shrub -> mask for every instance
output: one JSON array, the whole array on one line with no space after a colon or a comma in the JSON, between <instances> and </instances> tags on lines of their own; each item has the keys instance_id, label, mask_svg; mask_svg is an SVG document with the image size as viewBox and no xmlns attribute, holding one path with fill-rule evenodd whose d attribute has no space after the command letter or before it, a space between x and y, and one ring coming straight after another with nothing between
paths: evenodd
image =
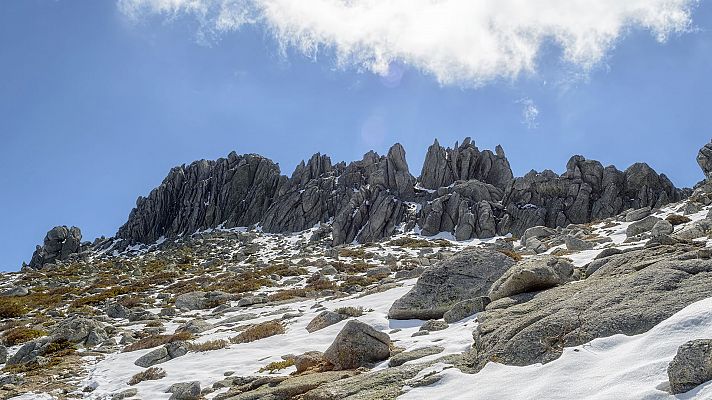
<instances>
[{"instance_id":1,"label":"shrub","mask_svg":"<svg viewBox=\"0 0 712 400\"><path fill-rule=\"evenodd\" d=\"M25 343L29 341L46 335L46 332L41 330L24 327L18 327L10 329L3 334L3 339L4 343L8 346L14 346L20 344Z\"/></svg>"},{"instance_id":2,"label":"shrub","mask_svg":"<svg viewBox=\"0 0 712 400\"><path fill-rule=\"evenodd\" d=\"M347 307L344 307L338 308L334 311L339 314L344 315L351 317L358 317L363 315L364 311L363 307L356 307L351 306Z\"/></svg>"},{"instance_id":3,"label":"shrub","mask_svg":"<svg viewBox=\"0 0 712 400\"><path fill-rule=\"evenodd\" d=\"M198 352L203 352L217 350L222 349L228 347L229 343L227 340L220 339L218 340L212 340L201 343L187 343L186 347L189 351Z\"/></svg>"},{"instance_id":4,"label":"shrub","mask_svg":"<svg viewBox=\"0 0 712 400\"><path fill-rule=\"evenodd\" d=\"M498 249L497 251L511 258L516 261L519 261L523 259L522 255L512 250L504 249Z\"/></svg>"},{"instance_id":5,"label":"shrub","mask_svg":"<svg viewBox=\"0 0 712 400\"><path fill-rule=\"evenodd\" d=\"M343 248L338 251L339 256L343 257L362 258L365 256L365 250L361 248Z\"/></svg>"},{"instance_id":6,"label":"shrub","mask_svg":"<svg viewBox=\"0 0 712 400\"><path fill-rule=\"evenodd\" d=\"M672 214L668 216L667 215L666 220L669 222L674 226L689 222L691 221L691 219L685 216L676 214Z\"/></svg>"},{"instance_id":7,"label":"shrub","mask_svg":"<svg viewBox=\"0 0 712 400\"><path fill-rule=\"evenodd\" d=\"M261 368L259 370L260 373L269 371L269 373L273 373L276 371L284 369L294 365L294 358L290 358L284 361L272 362Z\"/></svg>"},{"instance_id":8,"label":"shrub","mask_svg":"<svg viewBox=\"0 0 712 400\"><path fill-rule=\"evenodd\" d=\"M15 300L8 298L0 298L0 318L15 318L20 317L24 315L28 312L25 306L19 302Z\"/></svg>"},{"instance_id":9,"label":"shrub","mask_svg":"<svg viewBox=\"0 0 712 400\"><path fill-rule=\"evenodd\" d=\"M154 367L149 368L136 374L129 380L128 385L132 386L144 381L151 380L158 380L166 377L166 372L162 368Z\"/></svg>"},{"instance_id":10,"label":"shrub","mask_svg":"<svg viewBox=\"0 0 712 400\"><path fill-rule=\"evenodd\" d=\"M237 344L251 342L262 339L279 334L284 334L286 331L284 325L279 321L273 320L271 321L263 322L249 327L238 335L230 339L230 342Z\"/></svg>"},{"instance_id":11,"label":"shrub","mask_svg":"<svg viewBox=\"0 0 712 400\"><path fill-rule=\"evenodd\" d=\"M156 347L162 345L178 341L190 340L194 336L189 332L181 332L171 335L155 335L143 338L127 346L123 350L123 352L129 352Z\"/></svg>"}]
</instances>

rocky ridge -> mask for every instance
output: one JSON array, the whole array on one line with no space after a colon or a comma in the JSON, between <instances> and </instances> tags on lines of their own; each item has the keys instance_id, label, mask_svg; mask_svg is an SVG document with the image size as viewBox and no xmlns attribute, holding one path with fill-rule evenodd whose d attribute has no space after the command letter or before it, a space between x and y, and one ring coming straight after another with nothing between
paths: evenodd
<instances>
[{"instance_id":1,"label":"rocky ridge","mask_svg":"<svg viewBox=\"0 0 712 400\"><path fill-rule=\"evenodd\" d=\"M360 161L333 163L329 157L318 153L296 167L290 178L280 174L279 166L260 155L231 155L214 161L203 160L174 168L160 185L146 197L140 197L128 220L115 236L122 241L114 248L123 249L137 243L150 244L160 239L221 227L257 226L268 233L287 233L298 232L320 225L317 236L330 236L333 245L373 242L414 229L426 236L449 232L458 240L493 237L510 233L519 237L528 228L541 225L553 228L608 218L630 208L659 207L686 197L691 191L676 188L664 174L659 174L646 164L638 163L623 171L580 156L571 157L562 176L548 170L540 173L533 171L522 177L515 178L503 149L499 145L494 151L478 149L470 137L448 149L436 142L428 148L421 174L418 178L410 174L403 147L395 143L384 157L371 150Z\"/></svg>"}]
</instances>

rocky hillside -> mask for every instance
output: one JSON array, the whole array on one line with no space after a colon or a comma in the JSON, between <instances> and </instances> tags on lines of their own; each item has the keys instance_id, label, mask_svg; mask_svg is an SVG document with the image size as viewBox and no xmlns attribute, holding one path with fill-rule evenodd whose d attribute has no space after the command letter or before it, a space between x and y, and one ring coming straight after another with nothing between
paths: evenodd
<instances>
[{"instance_id":1,"label":"rocky hillside","mask_svg":"<svg viewBox=\"0 0 712 400\"><path fill-rule=\"evenodd\" d=\"M25 269L0 276L0 399L42 399L431 399L712 398L712 356L712 182L701 182L694 191L678 189L643 163L623 171L575 156L560 177L549 170L514 179L502 149L480 151L468 140L451 150L431 145L420 178L410 176L401 145L394 146L385 157L369 152L361 162L332 164L328 157L316 154L287 179L272 162L254 154L179 166L147 197L141 199L116 237L83 244L78 227L56 227L49 232ZM712 176L712 146L702 148L697 159L706 176Z\"/></svg>"}]
</instances>

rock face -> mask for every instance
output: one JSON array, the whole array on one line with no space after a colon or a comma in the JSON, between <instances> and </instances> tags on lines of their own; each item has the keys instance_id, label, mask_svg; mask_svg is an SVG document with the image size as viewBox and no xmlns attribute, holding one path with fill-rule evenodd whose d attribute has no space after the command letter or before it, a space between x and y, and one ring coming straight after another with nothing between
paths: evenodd
<instances>
[{"instance_id":1,"label":"rock face","mask_svg":"<svg viewBox=\"0 0 712 400\"><path fill-rule=\"evenodd\" d=\"M669 365L667 370L669 379L670 387L673 394L677 394L687 392L703 383L712 380L712 340L708 339L690 340L679 347L676 355Z\"/></svg>"},{"instance_id":2,"label":"rock face","mask_svg":"<svg viewBox=\"0 0 712 400\"><path fill-rule=\"evenodd\" d=\"M456 303L466 300L476 298L487 295L493 283L516 263L511 258L497 251L475 248L464 250L432 267L423 273L411 291L394 302L389 312L389 318L396 319L439 319Z\"/></svg>"},{"instance_id":3,"label":"rock face","mask_svg":"<svg viewBox=\"0 0 712 400\"><path fill-rule=\"evenodd\" d=\"M514 179L509 163L500 145L494 151L478 149L470 138L451 148L444 148L437 141L428 149L420 177L416 180L410 173L403 147L395 143L384 157L372 151L356 162L333 164L329 157L318 153L296 167L290 178L282 175L277 165L262 156L231 154L215 161L202 160L172 169L162 184L145 198L140 197L126 224L119 229L116 237L130 243L152 243L162 237L173 237L209 228L259 225L267 233L285 233L320 227L314 234L314 241L331 236L333 245L376 241L418 226L422 234L428 236L448 231L459 240L490 237L510 233L519 236L532 226L558 227L613 216L628 208L659 207L690 194L675 188L665 175L659 175L646 164L638 163L622 172L611 166L605 168L598 162L575 156L568 162L566 172L560 176L551 171L531 172L523 177Z\"/></svg>"},{"instance_id":4,"label":"rock face","mask_svg":"<svg viewBox=\"0 0 712 400\"><path fill-rule=\"evenodd\" d=\"M583 344L595 338L620 334L633 335L645 332L691 303L707 298L712 280L712 260L698 258L698 248L692 245L679 244L670 246L666 245L616 254L591 262L600 264L589 277L576 283L559 286L536 293L525 293L491 302L478 317L480 323L473 334L474 339L473 354L478 368L490 360L512 365L527 365L539 362L548 362L559 357L563 348Z\"/></svg>"},{"instance_id":5,"label":"rock face","mask_svg":"<svg viewBox=\"0 0 712 400\"><path fill-rule=\"evenodd\" d=\"M337 313L332 311L324 311L319 314L307 325L306 330L310 333L312 333L339 322L347 318L346 316Z\"/></svg>"},{"instance_id":6,"label":"rock face","mask_svg":"<svg viewBox=\"0 0 712 400\"><path fill-rule=\"evenodd\" d=\"M388 359L390 355L390 348L391 342L388 335L373 328L365 323L355 320L350 320L339 333L330 347L324 353L324 358L333 365L335 370L341 370L354 369Z\"/></svg>"},{"instance_id":7,"label":"rock face","mask_svg":"<svg viewBox=\"0 0 712 400\"><path fill-rule=\"evenodd\" d=\"M422 187L429 189L436 189L448 186L456 181L477 180L504 189L513 178L511 168L502 148L498 145L494 153L488 150L480 152L470 138L466 138L460 146L456 144L454 149L441 147L437 140L428 149L419 181Z\"/></svg>"},{"instance_id":8,"label":"rock face","mask_svg":"<svg viewBox=\"0 0 712 400\"><path fill-rule=\"evenodd\" d=\"M566 172L560 176L549 170L539 173L533 171L521 178L516 178L506 191L503 202L510 220L508 230L519 237L527 228L539 225L551 227L566 226L572 223L579 224L614 216L629 208L660 207L670 202L678 201L690 193L677 189L664 174L659 175L645 163L635 163L623 172L612 166L603 167L599 161L587 160L581 156L574 156L568 161Z\"/></svg>"},{"instance_id":9,"label":"rock face","mask_svg":"<svg viewBox=\"0 0 712 400\"><path fill-rule=\"evenodd\" d=\"M268 159L254 154L239 155L233 152L226 157L213 161L201 160L188 165L173 168L160 186L152 191L147 198L140 197L126 224L119 229L116 237L144 243L151 243L163 236L172 237L185 233L192 233L201 229L214 228L220 225L226 227L245 226L257 223L265 213L272 199L286 179L280 175L279 167Z\"/></svg>"},{"instance_id":10,"label":"rock face","mask_svg":"<svg viewBox=\"0 0 712 400\"><path fill-rule=\"evenodd\" d=\"M702 170L708 180L712 178L712 142L703 146L699 151L696 159L698 164Z\"/></svg>"},{"instance_id":11,"label":"rock face","mask_svg":"<svg viewBox=\"0 0 712 400\"><path fill-rule=\"evenodd\" d=\"M30 262L29 267L35 269L40 269L46 264L68 259L72 255L81 252L81 242L82 236L81 231L78 227L57 226L50 230L45 236L43 245L37 247Z\"/></svg>"}]
</instances>

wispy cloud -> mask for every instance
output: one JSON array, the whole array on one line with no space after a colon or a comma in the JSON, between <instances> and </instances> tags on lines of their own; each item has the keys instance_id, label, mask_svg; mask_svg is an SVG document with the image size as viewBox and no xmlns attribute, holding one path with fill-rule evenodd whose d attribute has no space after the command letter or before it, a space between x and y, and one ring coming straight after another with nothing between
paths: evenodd
<instances>
[{"instance_id":1,"label":"wispy cloud","mask_svg":"<svg viewBox=\"0 0 712 400\"><path fill-rule=\"evenodd\" d=\"M671 34L682 32L689 28L692 10L697 0L377 0L118 0L119 9L130 17L139 19L151 14L158 14L170 18L189 15L199 20L201 35L217 35L236 30L246 24L262 24L284 48L294 47L309 56L316 57L324 49L335 55L338 66L364 69L386 76L393 62L409 65L432 75L441 83L477 86L498 79L513 79L525 73L536 72L538 54L545 43L553 43L561 48L564 61L585 72L600 62L620 38L633 28L648 31L662 42Z\"/></svg>"},{"instance_id":2,"label":"wispy cloud","mask_svg":"<svg viewBox=\"0 0 712 400\"><path fill-rule=\"evenodd\" d=\"M517 103L522 105L522 123L530 129L534 129L538 127L539 109L533 100L529 98L523 98L517 101Z\"/></svg>"}]
</instances>

